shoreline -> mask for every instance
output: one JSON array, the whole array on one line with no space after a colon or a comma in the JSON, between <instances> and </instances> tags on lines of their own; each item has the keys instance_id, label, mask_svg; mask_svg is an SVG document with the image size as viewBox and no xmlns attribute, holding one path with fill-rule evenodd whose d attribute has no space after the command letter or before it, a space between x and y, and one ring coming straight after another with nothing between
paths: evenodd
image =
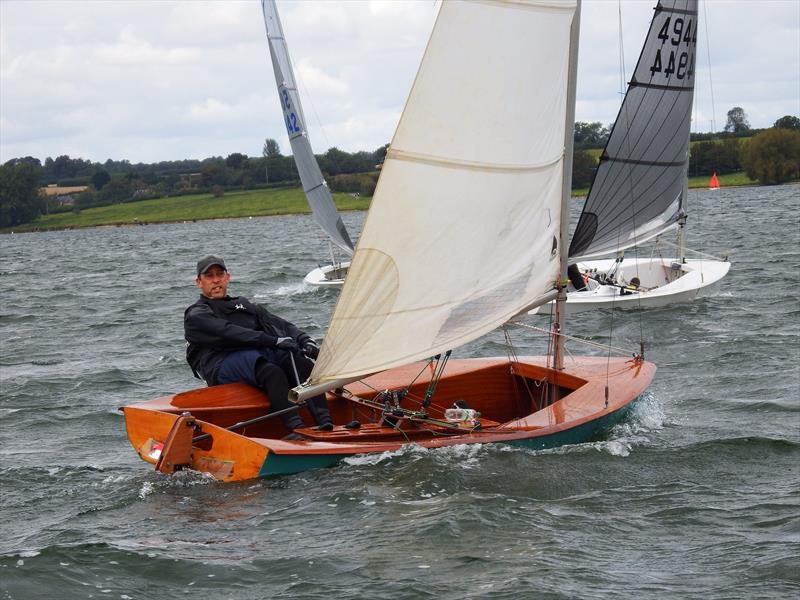
<instances>
[{"instance_id":1,"label":"shoreline","mask_svg":"<svg viewBox=\"0 0 800 600\"><path fill-rule=\"evenodd\" d=\"M163 219L141 219L137 218L93 224L35 227L34 222L23 225L20 229L6 228L0 230L0 234L7 235L15 235L27 233L41 233L105 227L111 228L128 227L137 227L153 225L184 223L192 223L200 221L259 218L264 217L280 217L300 215L310 215L311 211L306 204L305 209L297 210L289 210L259 214L255 213L250 215L236 215L199 217L190 219L185 218ZM339 212L349 212L359 210L368 210L369 204L363 207L339 207ZM759 187L758 182L723 186L722 189L737 187ZM585 198L588 191L581 189L580 193L572 195L572 200L579 200ZM689 186L690 190L707 189L705 185L699 186ZM800 181L795 180L780 185L800 184Z\"/></svg>"}]
</instances>

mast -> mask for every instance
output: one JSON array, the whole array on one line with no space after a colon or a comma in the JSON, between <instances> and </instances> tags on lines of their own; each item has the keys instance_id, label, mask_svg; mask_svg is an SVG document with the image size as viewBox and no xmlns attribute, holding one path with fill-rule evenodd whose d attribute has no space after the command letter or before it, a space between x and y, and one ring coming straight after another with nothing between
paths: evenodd
<instances>
[{"instance_id":1,"label":"mast","mask_svg":"<svg viewBox=\"0 0 800 600\"><path fill-rule=\"evenodd\" d=\"M558 295L556 301L556 319L553 327L554 341L554 369L563 370L564 336L559 334L565 333L565 306L567 294L566 288L568 260L569 220L569 205L571 197L574 136L574 128L578 51L580 27L581 0L578 0L570 31L569 71L567 90L567 107L565 119L564 159L563 163L562 184L561 221L559 245L561 263L557 285Z\"/></svg>"},{"instance_id":2,"label":"mast","mask_svg":"<svg viewBox=\"0 0 800 600\"><path fill-rule=\"evenodd\" d=\"M685 252L685 227L687 219L687 213L686 208L688 201L688 159L687 162L687 172L684 178L685 184L684 183L683 195L680 214L678 222L679 226L677 237L677 254L678 262L682 264L686 263Z\"/></svg>"}]
</instances>

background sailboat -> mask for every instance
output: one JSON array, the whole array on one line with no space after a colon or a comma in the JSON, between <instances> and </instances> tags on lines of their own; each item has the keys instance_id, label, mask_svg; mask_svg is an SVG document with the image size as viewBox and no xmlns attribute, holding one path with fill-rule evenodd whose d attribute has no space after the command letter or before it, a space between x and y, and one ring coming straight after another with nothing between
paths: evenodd
<instances>
[{"instance_id":1,"label":"background sailboat","mask_svg":"<svg viewBox=\"0 0 800 600\"><path fill-rule=\"evenodd\" d=\"M571 269L567 311L574 312L606 307L654 307L695 299L708 291L728 273L730 263L716 259L686 259L684 245L684 227L687 219L688 171L690 124L693 101L698 15L696 0L678 0L658 3L631 81L605 149L570 244L569 259L577 265ZM678 230L677 255L629 258L623 252L674 230ZM595 260L616 253L616 259Z\"/></svg>"},{"instance_id":2,"label":"background sailboat","mask_svg":"<svg viewBox=\"0 0 800 600\"><path fill-rule=\"evenodd\" d=\"M185 465L230 481L331 465L347 456L396 450L410 442L429 448L467 444L501 443L543 448L589 440L619 421L652 380L656 367L639 356L564 356L563 346L564 319L558 318L553 333L555 352L549 356L517 357L510 346L508 357L450 360L450 352L557 296L563 307L568 207L571 188L571 166L580 3L576 1L502 0L494 2L444 2L387 156L358 245L310 380L292 391L297 401L326 391L335 426L332 431L294 429L304 440L285 440L281 422L264 415L269 400L259 391L239 383L195 390L124 408L128 436L141 457L166 473ZM446 411L455 404L463 410L454 416Z\"/></svg>"},{"instance_id":3,"label":"background sailboat","mask_svg":"<svg viewBox=\"0 0 800 600\"><path fill-rule=\"evenodd\" d=\"M294 158L304 191L315 219L331 241L331 264L315 268L304 278L307 283L323 286L329 285L340 286L350 261L335 261L333 245L350 257L353 251L353 243L341 218L313 153L286 42L274 0L262 0L262 8L271 60L278 90L278 94Z\"/></svg>"}]
</instances>

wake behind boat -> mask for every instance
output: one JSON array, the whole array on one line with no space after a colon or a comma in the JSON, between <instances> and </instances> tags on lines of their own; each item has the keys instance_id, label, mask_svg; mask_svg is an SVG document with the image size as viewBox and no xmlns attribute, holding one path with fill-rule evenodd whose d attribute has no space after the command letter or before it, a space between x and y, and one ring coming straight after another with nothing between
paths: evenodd
<instances>
[{"instance_id":1,"label":"wake behind boat","mask_svg":"<svg viewBox=\"0 0 800 600\"><path fill-rule=\"evenodd\" d=\"M186 467L208 472L227 482L332 465L349 456L396 450L409 443L431 448L460 444L504 443L543 448L592 440L621 419L650 384L657 368L642 357L565 356L565 284L580 5L579 1L513 0L493 2L443 2L415 81L388 152L373 201L310 380L293 389L290 396L301 407L305 399L326 393L335 425L330 432L312 428L293 430L302 439L282 440L286 433L263 393L242 383L205 388L124 407L128 436L139 455L167 474ZM506 358L450 359L451 352L556 297L558 309L550 340L551 356L518 357L509 338ZM653 18L660 21L694 8L694 0L669 0Z\"/></svg>"}]
</instances>

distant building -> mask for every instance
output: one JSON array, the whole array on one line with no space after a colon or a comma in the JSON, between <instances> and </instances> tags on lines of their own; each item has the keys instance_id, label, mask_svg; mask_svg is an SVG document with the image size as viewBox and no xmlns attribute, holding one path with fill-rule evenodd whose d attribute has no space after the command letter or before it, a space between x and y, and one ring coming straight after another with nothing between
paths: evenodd
<instances>
[{"instance_id":1,"label":"distant building","mask_svg":"<svg viewBox=\"0 0 800 600\"><path fill-rule=\"evenodd\" d=\"M192 188L196 187L202 183L202 173L185 173L180 175L181 187L188 188Z\"/></svg>"},{"instance_id":2,"label":"distant building","mask_svg":"<svg viewBox=\"0 0 800 600\"><path fill-rule=\"evenodd\" d=\"M74 206L76 201L74 197L69 194L64 195L60 195L56 197L56 201L59 206Z\"/></svg>"},{"instance_id":3,"label":"distant building","mask_svg":"<svg viewBox=\"0 0 800 600\"><path fill-rule=\"evenodd\" d=\"M137 200L146 199L150 199L158 197L158 194L151 188L141 188L136 190L133 194L132 198Z\"/></svg>"}]
</instances>

